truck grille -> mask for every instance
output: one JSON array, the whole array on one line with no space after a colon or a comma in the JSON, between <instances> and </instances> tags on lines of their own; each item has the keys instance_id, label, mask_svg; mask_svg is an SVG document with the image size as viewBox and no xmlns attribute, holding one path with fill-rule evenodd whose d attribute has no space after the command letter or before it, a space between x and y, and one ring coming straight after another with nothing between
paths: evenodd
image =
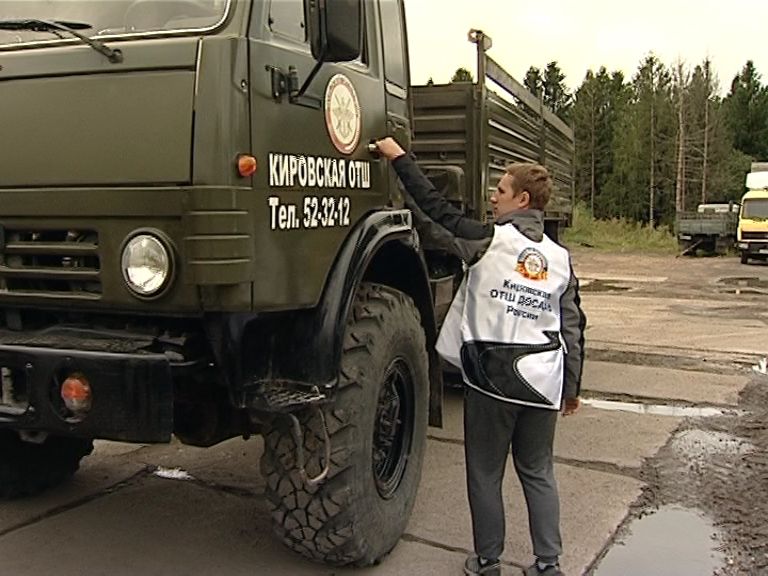
<instances>
[{"instance_id":1,"label":"truck grille","mask_svg":"<svg viewBox=\"0 0 768 576\"><path fill-rule=\"evenodd\" d=\"M97 299L101 295L100 264L98 249L98 234L92 230L31 230L0 227L0 294L27 295Z\"/></svg>"},{"instance_id":2,"label":"truck grille","mask_svg":"<svg viewBox=\"0 0 768 576\"><path fill-rule=\"evenodd\" d=\"M768 240L768 232L753 232L743 231L741 234L742 240Z\"/></svg>"}]
</instances>

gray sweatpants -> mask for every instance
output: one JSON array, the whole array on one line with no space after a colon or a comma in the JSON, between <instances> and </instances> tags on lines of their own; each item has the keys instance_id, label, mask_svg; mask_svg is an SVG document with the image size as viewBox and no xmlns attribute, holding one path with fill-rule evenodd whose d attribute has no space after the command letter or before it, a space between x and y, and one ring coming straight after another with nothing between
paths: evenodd
<instances>
[{"instance_id":1,"label":"gray sweatpants","mask_svg":"<svg viewBox=\"0 0 768 576\"><path fill-rule=\"evenodd\" d=\"M472 519L475 553L486 558L498 558L504 549L505 529L505 518L502 494L502 485L508 453L511 445L514 465L525 495L530 531L534 554L541 559L556 559L562 552L559 524L559 499L553 471L553 443L558 411L528 407L500 402L471 389L466 389L464 411L465 451L468 494Z\"/></svg>"}]
</instances>

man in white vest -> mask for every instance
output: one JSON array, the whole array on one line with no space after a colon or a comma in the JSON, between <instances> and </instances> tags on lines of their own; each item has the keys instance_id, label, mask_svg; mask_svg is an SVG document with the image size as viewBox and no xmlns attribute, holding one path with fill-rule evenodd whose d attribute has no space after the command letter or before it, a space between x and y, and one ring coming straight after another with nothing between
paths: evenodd
<instances>
[{"instance_id":1,"label":"man in white vest","mask_svg":"<svg viewBox=\"0 0 768 576\"><path fill-rule=\"evenodd\" d=\"M538 164L522 163L509 165L490 199L496 223L484 224L466 217L440 194L407 153L390 137L377 142L380 153L390 160L403 185L418 207L451 235L450 247L467 264L467 273L442 326L436 349L443 358L460 368L466 388L464 415L466 471L475 551L465 562L464 573L498 576L505 537L505 525L502 484L507 457L511 445L514 465L526 498L535 562L524 571L525 576L560 576L559 557L562 551L559 523L559 499L553 471L553 442L558 413L572 414L578 409L583 356L583 334L586 320L580 305L577 281L572 269L568 251L544 235L543 211L551 195L552 181L546 169Z\"/></svg>"}]
</instances>

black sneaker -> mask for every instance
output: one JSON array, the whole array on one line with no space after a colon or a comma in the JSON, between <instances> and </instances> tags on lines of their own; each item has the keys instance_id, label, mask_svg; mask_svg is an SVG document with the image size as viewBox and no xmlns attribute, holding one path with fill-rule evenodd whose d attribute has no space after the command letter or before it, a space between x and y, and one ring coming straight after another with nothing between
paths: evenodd
<instances>
[{"instance_id":1,"label":"black sneaker","mask_svg":"<svg viewBox=\"0 0 768 576\"><path fill-rule=\"evenodd\" d=\"M560 569L559 564L547 566L544 570L541 570L538 565L538 563L534 563L523 571L524 576L565 576L564 574Z\"/></svg>"},{"instance_id":2,"label":"black sneaker","mask_svg":"<svg viewBox=\"0 0 768 576\"><path fill-rule=\"evenodd\" d=\"M493 576L501 576L501 572L500 561L497 560L482 566L478 556L473 554L466 559L464 566L464 574L470 576L476 575Z\"/></svg>"}]
</instances>

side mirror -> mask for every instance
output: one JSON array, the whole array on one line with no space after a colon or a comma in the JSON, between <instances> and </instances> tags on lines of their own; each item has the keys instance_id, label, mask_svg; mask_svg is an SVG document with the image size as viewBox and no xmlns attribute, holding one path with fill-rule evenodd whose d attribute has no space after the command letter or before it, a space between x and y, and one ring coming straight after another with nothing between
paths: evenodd
<instances>
[{"instance_id":1,"label":"side mirror","mask_svg":"<svg viewBox=\"0 0 768 576\"><path fill-rule=\"evenodd\" d=\"M315 59L320 62L345 62L357 59L361 54L362 24L362 0L309 0L308 19L310 26L310 37L312 53Z\"/></svg>"}]
</instances>

